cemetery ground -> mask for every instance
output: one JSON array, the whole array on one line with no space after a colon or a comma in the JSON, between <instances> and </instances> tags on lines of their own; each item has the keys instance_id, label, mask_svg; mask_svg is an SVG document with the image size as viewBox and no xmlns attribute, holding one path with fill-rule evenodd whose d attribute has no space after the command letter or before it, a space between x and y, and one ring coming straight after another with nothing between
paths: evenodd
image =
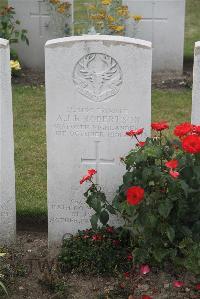
<instances>
[{"instance_id":1,"label":"cemetery ground","mask_svg":"<svg viewBox=\"0 0 200 299\"><path fill-rule=\"evenodd\" d=\"M170 266L164 270L153 269L144 277L137 273L131 278L126 278L122 272L117 278L75 274L60 274L56 267L57 263L55 257L47 252L47 227L46 164L45 117L45 91L42 76L37 84L20 84L19 79L15 79L13 88L15 143L16 178L17 213L18 227L17 245L13 248L6 249L7 254L5 270L9 278L7 282L10 299L25 298L33 299L54 298L82 298L101 299L123 298L127 299L133 292L138 296L132 298L141 298L141 294L148 294L154 298L199 298L198 292L194 290L194 286L197 282L195 277L187 273L182 273ZM152 97L152 117L154 121L165 120L169 121L171 128L167 134L171 134L174 125L190 119L191 95L191 81L181 77L178 81L155 79ZM172 287L175 279L185 282L185 286L181 289Z\"/></svg>"},{"instance_id":2,"label":"cemetery ground","mask_svg":"<svg viewBox=\"0 0 200 299\"><path fill-rule=\"evenodd\" d=\"M24 71L25 75L14 80L13 89L15 148L16 179L17 215L18 229L16 247L4 249L7 254L5 258L4 270L9 296L4 298L15 299L27 298L31 299L65 298L113 299L111 298L140 299L145 294L157 299L168 298L200 298L199 291L195 290L195 285L200 282L189 273L181 273L180 269L175 269L171 265L162 270L154 268L146 275L142 276L136 271L131 279L122 273L117 277L105 277L89 275L82 275L74 273L62 274L57 270L57 262L53 254L47 252L47 224L46 163L45 92L43 76L39 74ZM170 124L169 136L176 124L190 120L192 91L191 86L191 70L194 41L199 40L198 32L199 20L196 13L200 4L200 0L187 0L187 10L186 25L185 57L188 63L189 73L179 78L166 77L162 79L154 77L152 97L152 117L153 121L167 120ZM185 285L180 288L173 287L173 280L184 281ZM134 291L135 297L129 297ZM5 297L1 294L0 299Z\"/></svg>"}]
</instances>

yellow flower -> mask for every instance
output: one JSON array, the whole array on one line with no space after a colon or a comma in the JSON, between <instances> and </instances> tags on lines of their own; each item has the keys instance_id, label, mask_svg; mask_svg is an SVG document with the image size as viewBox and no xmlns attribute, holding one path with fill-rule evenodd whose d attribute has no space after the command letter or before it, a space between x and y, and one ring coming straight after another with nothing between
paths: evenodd
<instances>
[{"instance_id":1,"label":"yellow flower","mask_svg":"<svg viewBox=\"0 0 200 299\"><path fill-rule=\"evenodd\" d=\"M110 5L112 2L112 0L101 0L102 5Z\"/></svg>"},{"instance_id":2,"label":"yellow flower","mask_svg":"<svg viewBox=\"0 0 200 299\"><path fill-rule=\"evenodd\" d=\"M60 0L50 0L50 3L55 5L60 4Z\"/></svg>"},{"instance_id":3,"label":"yellow flower","mask_svg":"<svg viewBox=\"0 0 200 299\"><path fill-rule=\"evenodd\" d=\"M128 6L119 6L117 9L117 14L120 16L127 16L128 14Z\"/></svg>"},{"instance_id":4,"label":"yellow flower","mask_svg":"<svg viewBox=\"0 0 200 299\"><path fill-rule=\"evenodd\" d=\"M113 16L109 15L107 17L109 23L113 23L115 20L115 18Z\"/></svg>"},{"instance_id":5,"label":"yellow flower","mask_svg":"<svg viewBox=\"0 0 200 299\"><path fill-rule=\"evenodd\" d=\"M117 25L110 25L110 29L115 30L113 31L119 32L123 31L125 28L125 26Z\"/></svg>"},{"instance_id":6,"label":"yellow flower","mask_svg":"<svg viewBox=\"0 0 200 299\"><path fill-rule=\"evenodd\" d=\"M136 22L138 22L142 20L142 16L140 15L134 15L133 18Z\"/></svg>"},{"instance_id":7,"label":"yellow flower","mask_svg":"<svg viewBox=\"0 0 200 299\"><path fill-rule=\"evenodd\" d=\"M62 14L64 14L66 10L66 8L65 3L61 4L60 4L57 9L57 13L58 12Z\"/></svg>"},{"instance_id":8,"label":"yellow flower","mask_svg":"<svg viewBox=\"0 0 200 299\"><path fill-rule=\"evenodd\" d=\"M10 66L12 70L17 70L15 71L21 70L21 67L19 61L15 60L17 61L11 60L10 61Z\"/></svg>"},{"instance_id":9,"label":"yellow flower","mask_svg":"<svg viewBox=\"0 0 200 299\"><path fill-rule=\"evenodd\" d=\"M106 17L105 13L98 13L96 14L92 14L90 17L91 19L96 20L102 20L106 18Z\"/></svg>"}]
</instances>

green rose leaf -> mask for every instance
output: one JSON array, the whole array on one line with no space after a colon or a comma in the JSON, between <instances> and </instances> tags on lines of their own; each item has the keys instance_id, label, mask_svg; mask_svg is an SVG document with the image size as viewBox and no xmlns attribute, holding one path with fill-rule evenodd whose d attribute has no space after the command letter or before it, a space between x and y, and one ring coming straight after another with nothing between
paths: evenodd
<instances>
[{"instance_id":1,"label":"green rose leaf","mask_svg":"<svg viewBox=\"0 0 200 299\"><path fill-rule=\"evenodd\" d=\"M108 223L109 219L109 213L108 215L107 211L103 210L100 215L100 222L104 225L106 225Z\"/></svg>"},{"instance_id":2,"label":"green rose leaf","mask_svg":"<svg viewBox=\"0 0 200 299\"><path fill-rule=\"evenodd\" d=\"M115 209L110 205L109 206L108 204L107 209L110 213L111 214L115 215L116 213Z\"/></svg>"},{"instance_id":3,"label":"green rose leaf","mask_svg":"<svg viewBox=\"0 0 200 299\"><path fill-rule=\"evenodd\" d=\"M91 224L93 229L97 229L97 225L98 221L99 218L97 214L96 214L92 215L92 216L90 220Z\"/></svg>"},{"instance_id":4,"label":"green rose leaf","mask_svg":"<svg viewBox=\"0 0 200 299\"><path fill-rule=\"evenodd\" d=\"M133 174L131 172L127 172L123 177L123 181L125 185L130 185L132 182L133 178Z\"/></svg>"},{"instance_id":5,"label":"green rose leaf","mask_svg":"<svg viewBox=\"0 0 200 299\"><path fill-rule=\"evenodd\" d=\"M99 214L100 214L101 210L101 198L102 197L98 196L98 194L96 194L92 196L89 196L86 202L89 206L90 208L94 209L95 212Z\"/></svg>"},{"instance_id":6,"label":"green rose leaf","mask_svg":"<svg viewBox=\"0 0 200 299\"><path fill-rule=\"evenodd\" d=\"M168 199L164 200L166 201L162 201L158 208L160 215L166 219L169 215L173 207L173 206L172 202Z\"/></svg>"},{"instance_id":7,"label":"green rose leaf","mask_svg":"<svg viewBox=\"0 0 200 299\"><path fill-rule=\"evenodd\" d=\"M167 236L171 243L172 241L173 243L173 241L175 237L175 231L173 227L172 226L168 226L167 231L166 229Z\"/></svg>"}]
</instances>

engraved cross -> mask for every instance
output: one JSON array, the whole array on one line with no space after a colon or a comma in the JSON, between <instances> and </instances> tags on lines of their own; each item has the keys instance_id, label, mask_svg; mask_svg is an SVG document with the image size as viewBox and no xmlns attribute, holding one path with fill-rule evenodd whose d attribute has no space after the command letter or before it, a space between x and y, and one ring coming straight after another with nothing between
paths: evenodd
<instances>
[{"instance_id":1,"label":"engraved cross","mask_svg":"<svg viewBox=\"0 0 200 299\"><path fill-rule=\"evenodd\" d=\"M95 170L96 168L97 173L95 177L96 177L96 184L99 184L99 166L102 165L108 165L106 164L114 165L115 163L115 159L104 159L100 157L100 151L99 149L100 141L95 141L95 157L93 158L81 158L81 162L86 165L95 165Z\"/></svg>"},{"instance_id":2,"label":"engraved cross","mask_svg":"<svg viewBox=\"0 0 200 299\"><path fill-rule=\"evenodd\" d=\"M146 18L148 17L143 17L142 19L142 23L143 21L150 22L151 24L152 30L151 35L152 33L152 44L154 48L155 36L155 22L167 22L168 20L169 19L164 17L158 18L160 17L155 17L155 10L156 4L155 0L152 0L152 17Z\"/></svg>"},{"instance_id":3,"label":"engraved cross","mask_svg":"<svg viewBox=\"0 0 200 299\"><path fill-rule=\"evenodd\" d=\"M42 5L44 5L44 0L40 0L42 1L37 1L38 7L38 13L34 13L30 12L30 16L33 17L39 18L39 34L42 39L43 35L43 28L48 26L47 24L43 26L42 25L42 18L49 18L49 13L45 12L47 13L42 13Z\"/></svg>"}]
</instances>

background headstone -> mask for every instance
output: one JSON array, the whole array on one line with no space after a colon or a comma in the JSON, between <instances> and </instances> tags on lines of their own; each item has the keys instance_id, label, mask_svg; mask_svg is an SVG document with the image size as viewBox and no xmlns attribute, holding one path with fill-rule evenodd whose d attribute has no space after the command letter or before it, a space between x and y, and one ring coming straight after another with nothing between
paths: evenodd
<instances>
[{"instance_id":1,"label":"background headstone","mask_svg":"<svg viewBox=\"0 0 200 299\"><path fill-rule=\"evenodd\" d=\"M193 88L192 107L192 123L195 124L200 124L200 41L199 41L195 43L194 60L193 79Z\"/></svg>"},{"instance_id":2,"label":"background headstone","mask_svg":"<svg viewBox=\"0 0 200 299\"><path fill-rule=\"evenodd\" d=\"M141 15L143 18L137 27L136 38L139 38L151 41L153 49L153 72L174 72L181 73L183 69L184 42L185 4L185 0L122 0L123 4L128 5L130 13L136 15ZM133 31L130 23L127 29L127 35L132 37Z\"/></svg>"},{"instance_id":3,"label":"background headstone","mask_svg":"<svg viewBox=\"0 0 200 299\"><path fill-rule=\"evenodd\" d=\"M19 28L28 30L27 36L29 40L30 44L29 46L21 41L13 47L17 50L20 60L25 67L41 70L44 70L44 47L47 40L58 37L63 37L63 33L60 32L60 28L54 24L55 26L51 23L49 7L46 0L8 0L9 5L15 8L16 15L16 19L20 20L21 24ZM72 13L68 20L69 26L71 23ZM73 1L67 1L72 3Z\"/></svg>"},{"instance_id":4,"label":"background headstone","mask_svg":"<svg viewBox=\"0 0 200 299\"><path fill-rule=\"evenodd\" d=\"M10 61L10 55L9 44L7 40L0 39L0 245L7 244L14 242L15 238L16 222L16 213L15 190L15 181L14 158L13 126L12 101L11 84Z\"/></svg>"},{"instance_id":5,"label":"background headstone","mask_svg":"<svg viewBox=\"0 0 200 299\"><path fill-rule=\"evenodd\" d=\"M102 186L109 200L112 199L118 186L122 183L122 175L125 171L124 167L120 161L120 157L125 155L135 142L126 136L125 132L131 129L145 127L146 136L150 134L151 112L151 82L152 50L150 42L130 38L107 36L95 36L73 37L48 41L46 45L46 91L47 113L47 145L48 167L48 190L49 246L60 242L65 233L75 234L79 229L90 227L89 212L83 194L88 186L80 186L79 181L89 168L97 168L96 182Z\"/></svg>"}]
</instances>

